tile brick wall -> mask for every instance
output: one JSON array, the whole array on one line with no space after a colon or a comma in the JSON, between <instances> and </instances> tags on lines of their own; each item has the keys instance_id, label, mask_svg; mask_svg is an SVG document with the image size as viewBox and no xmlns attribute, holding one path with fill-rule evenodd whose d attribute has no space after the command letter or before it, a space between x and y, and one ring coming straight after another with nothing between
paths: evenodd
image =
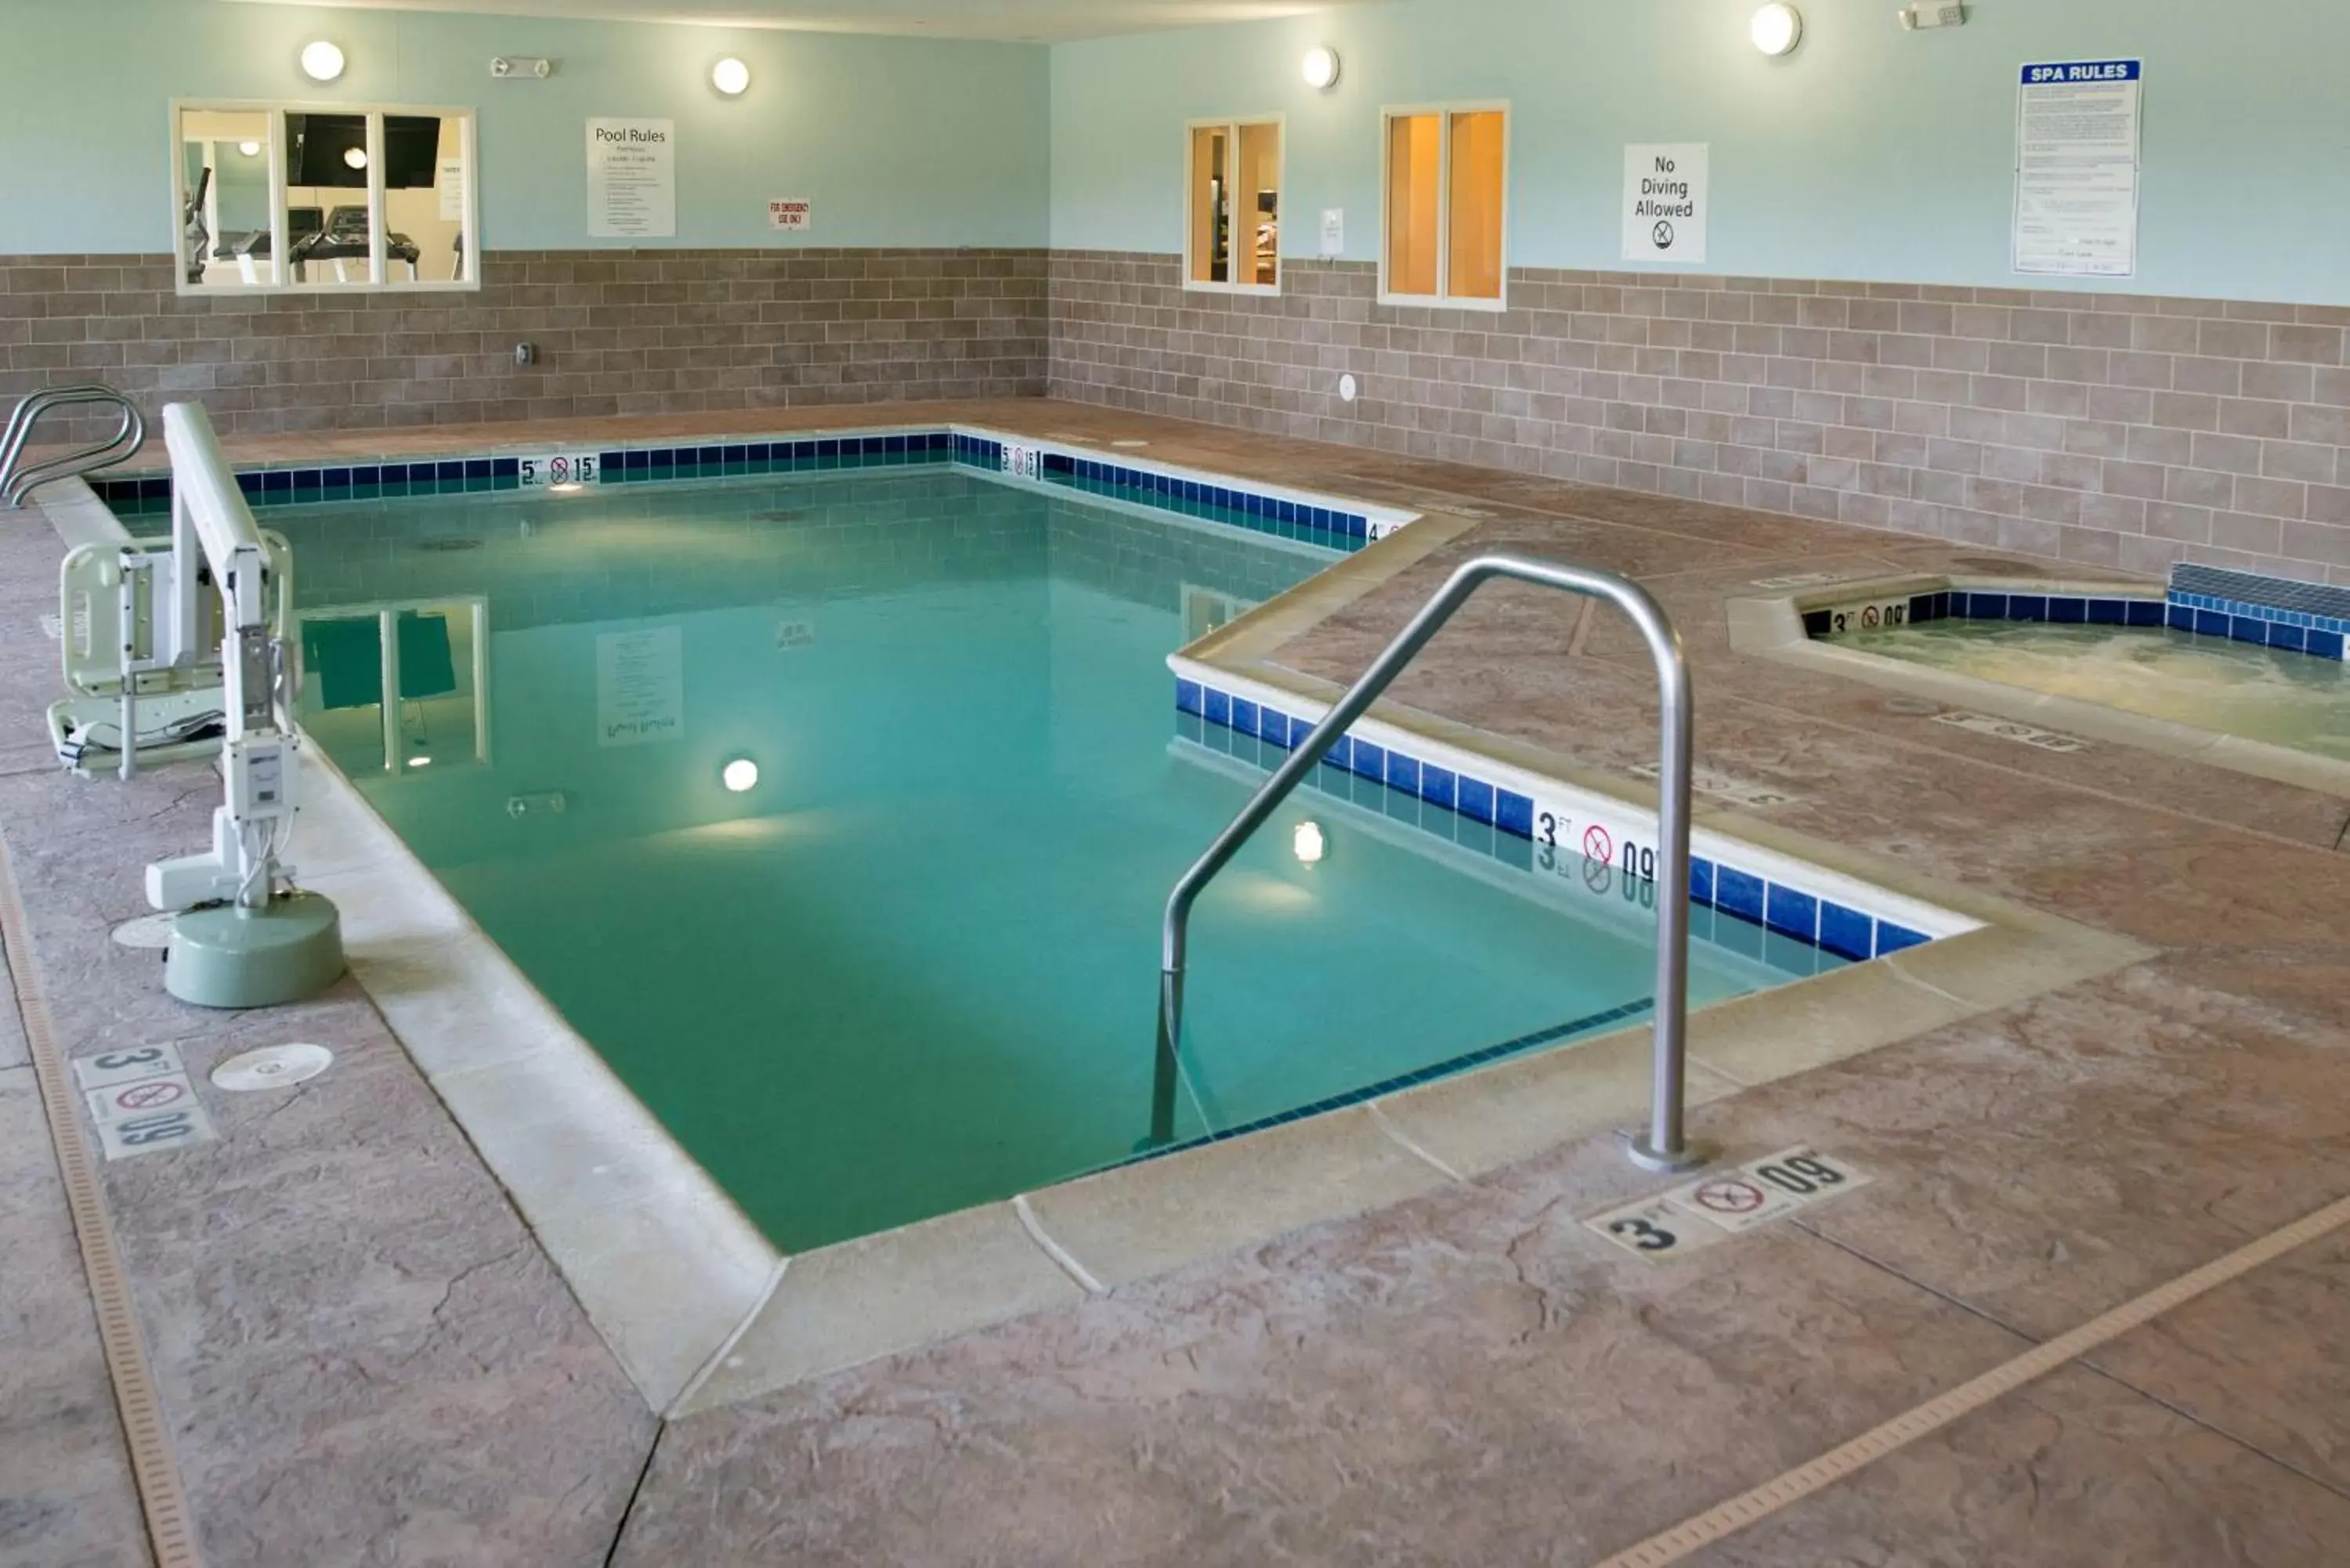
<instances>
[{"instance_id":1,"label":"tile brick wall","mask_svg":"<svg viewBox=\"0 0 2350 1568\"><path fill-rule=\"evenodd\" d=\"M1513 270L1506 313L1380 307L1369 265L1292 262L1281 297L1185 293L1174 256L1071 252L1051 258L1051 391L1056 397L1422 456L1949 538L2155 574L2180 559L2350 584L2350 308L2031 291ZM1341 371L1358 375L1363 397L1350 407L1335 395Z\"/></svg>"},{"instance_id":2,"label":"tile brick wall","mask_svg":"<svg viewBox=\"0 0 2350 1568\"><path fill-rule=\"evenodd\" d=\"M57 381L102 379L151 407L179 393L201 397L224 431L260 432L638 413L677 413L774 405L1042 394L1046 354L1045 258L1041 251L800 250L493 252L484 255L484 287L462 295L371 294L179 298L167 256L0 256L0 401ZM522 340L538 346L538 363L518 369L511 351Z\"/></svg>"}]
</instances>

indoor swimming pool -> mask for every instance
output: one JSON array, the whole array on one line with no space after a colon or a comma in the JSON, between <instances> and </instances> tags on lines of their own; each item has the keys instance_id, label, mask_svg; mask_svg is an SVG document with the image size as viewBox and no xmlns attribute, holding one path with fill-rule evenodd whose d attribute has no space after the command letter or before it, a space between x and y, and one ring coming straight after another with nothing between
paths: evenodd
<instances>
[{"instance_id":1,"label":"indoor swimming pool","mask_svg":"<svg viewBox=\"0 0 2350 1568\"><path fill-rule=\"evenodd\" d=\"M1997 620L1942 620L1846 633L1835 640L1858 651L2350 763L2350 662L2168 628Z\"/></svg>"},{"instance_id":2,"label":"indoor swimming pool","mask_svg":"<svg viewBox=\"0 0 2350 1568\"><path fill-rule=\"evenodd\" d=\"M1150 1124L1159 909L1172 882L1244 803L1274 744L1173 713L1170 652L1341 557L1309 540L1055 495L936 462L903 470L271 507L265 519L294 543L307 729L456 898L779 1248L796 1251L1009 1196L1135 1157ZM1195 919L1179 1138L1228 1134L1375 1088L1627 1026L1652 1004L1655 888L1381 784L1326 770L1205 895ZM1721 911L1700 911L1691 1002L1700 1005L1837 967L1845 961Z\"/></svg>"}]
</instances>

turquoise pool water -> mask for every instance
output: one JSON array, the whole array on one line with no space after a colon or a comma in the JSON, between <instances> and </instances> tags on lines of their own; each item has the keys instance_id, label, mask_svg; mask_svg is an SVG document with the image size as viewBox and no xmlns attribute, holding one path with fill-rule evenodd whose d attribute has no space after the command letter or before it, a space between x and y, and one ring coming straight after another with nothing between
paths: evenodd
<instances>
[{"instance_id":1,"label":"turquoise pool water","mask_svg":"<svg viewBox=\"0 0 2350 1568\"><path fill-rule=\"evenodd\" d=\"M1177 718L1165 655L1205 628L1320 570L1331 553L1216 524L1138 516L943 469L598 491L569 497L454 497L273 510L267 521L293 539L304 623L306 725L454 895L779 1247L800 1250L1000 1198L1130 1157L1149 1127L1159 910L1168 888L1263 776L1259 743ZM1225 1132L1513 1042L1551 1044L1641 1015L1653 982L1653 888L1618 885L1606 868L1540 864L1533 846L1328 769L1203 898L1196 915L1180 1134ZM1691 999L1700 1003L1773 984L1838 961L1703 910ZM1295 828L1312 820L1327 846L1316 865L1300 859Z\"/></svg>"}]
</instances>

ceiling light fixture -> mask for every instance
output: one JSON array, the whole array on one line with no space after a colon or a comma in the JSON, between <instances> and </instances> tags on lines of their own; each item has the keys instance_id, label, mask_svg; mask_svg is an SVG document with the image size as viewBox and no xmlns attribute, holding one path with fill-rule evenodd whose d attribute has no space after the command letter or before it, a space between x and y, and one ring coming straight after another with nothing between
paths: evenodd
<instances>
[{"instance_id":1,"label":"ceiling light fixture","mask_svg":"<svg viewBox=\"0 0 2350 1568\"><path fill-rule=\"evenodd\" d=\"M319 39L307 45L302 49L299 58L302 70L313 80L324 83L337 80L345 71L346 58L342 48L330 42Z\"/></svg>"},{"instance_id":2,"label":"ceiling light fixture","mask_svg":"<svg viewBox=\"0 0 2350 1568\"><path fill-rule=\"evenodd\" d=\"M720 59L712 68L711 80L717 91L728 97L738 97L747 90L751 78L749 67L741 59L731 57Z\"/></svg>"},{"instance_id":3,"label":"ceiling light fixture","mask_svg":"<svg viewBox=\"0 0 2350 1568\"><path fill-rule=\"evenodd\" d=\"M1766 56L1776 57L1787 55L1795 48L1802 36L1802 18L1796 8L1790 4L1773 3L1763 6L1754 14L1750 29L1752 40L1756 47Z\"/></svg>"},{"instance_id":4,"label":"ceiling light fixture","mask_svg":"<svg viewBox=\"0 0 2350 1568\"><path fill-rule=\"evenodd\" d=\"M1326 45L1308 50L1303 60L1303 77L1307 85L1316 90L1327 90L1336 84L1339 78L1341 67L1340 58L1336 50Z\"/></svg>"}]
</instances>

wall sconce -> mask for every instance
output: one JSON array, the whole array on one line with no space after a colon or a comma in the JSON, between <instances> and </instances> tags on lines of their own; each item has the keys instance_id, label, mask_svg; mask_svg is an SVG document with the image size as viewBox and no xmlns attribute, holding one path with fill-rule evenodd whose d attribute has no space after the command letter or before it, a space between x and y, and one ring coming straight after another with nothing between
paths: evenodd
<instances>
[{"instance_id":1,"label":"wall sconce","mask_svg":"<svg viewBox=\"0 0 2350 1568\"><path fill-rule=\"evenodd\" d=\"M238 145L238 150L241 155L249 158L259 156L263 146L258 140L242 140Z\"/></svg>"},{"instance_id":2,"label":"wall sconce","mask_svg":"<svg viewBox=\"0 0 2350 1568\"><path fill-rule=\"evenodd\" d=\"M1322 46L1309 50L1304 58L1302 71L1304 79L1309 87L1318 91L1330 89L1339 78L1341 64L1338 55L1332 47Z\"/></svg>"},{"instance_id":3,"label":"wall sconce","mask_svg":"<svg viewBox=\"0 0 2350 1568\"><path fill-rule=\"evenodd\" d=\"M747 90L751 79L749 68L742 59L729 57L722 59L713 66L711 75L712 84L719 93L731 98L738 97Z\"/></svg>"},{"instance_id":4,"label":"wall sconce","mask_svg":"<svg viewBox=\"0 0 2350 1568\"><path fill-rule=\"evenodd\" d=\"M308 44L302 49L299 58L301 69L313 80L323 83L334 81L344 73L347 59L340 47L331 42L320 40Z\"/></svg>"},{"instance_id":5,"label":"wall sconce","mask_svg":"<svg viewBox=\"0 0 2350 1568\"><path fill-rule=\"evenodd\" d=\"M1776 57L1787 55L1795 48L1802 36L1802 17L1793 5L1774 3L1763 6L1754 14L1750 29L1752 40L1756 47L1766 56Z\"/></svg>"}]
</instances>

